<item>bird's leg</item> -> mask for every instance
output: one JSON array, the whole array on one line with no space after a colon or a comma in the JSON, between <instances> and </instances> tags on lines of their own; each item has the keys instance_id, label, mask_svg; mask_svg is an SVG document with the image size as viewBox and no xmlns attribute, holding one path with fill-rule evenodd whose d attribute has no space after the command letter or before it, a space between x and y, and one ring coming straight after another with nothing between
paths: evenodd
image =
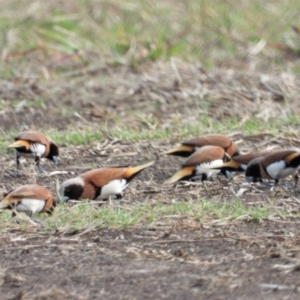
<instances>
[{"instance_id":1,"label":"bird's leg","mask_svg":"<svg viewBox=\"0 0 300 300\"><path fill-rule=\"evenodd\" d=\"M293 185L292 185L286 182L283 183L283 185L289 189L295 189L297 188L298 180L299 178L297 173L296 172L294 176L294 180L295 184Z\"/></svg>"},{"instance_id":2,"label":"bird's leg","mask_svg":"<svg viewBox=\"0 0 300 300\"><path fill-rule=\"evenodd\" d=\"M41 167L39 163L40 163L40 157L39 156L35 156L35 163L37 166L40 174L43 174L47 172Z\"/></svg>"},{"instance_id":3,"label":"bird's leg","mask_svg":"<svg viewBox=\"0 0 300 300\"><path fill-rule=\"evenodd\" d=\"M294 176L295 184L294 188L296 188L298 183L299 177L297 173L296 172Z\"/></svg>"},{"instance_id":4,"label":"bird's leg","mask_svg":"<svg viewBox=\"0 0 300 300\"><path fill-rule=\"evenodd\" d=\"M22 173L19 169L20 165L20 160L19 162L20 155L18 151L16 149L15 151L15 155L16 167L16 171L11 173L12 176L18 177L22 175Z\"/></svg>"},{"instance_id":5,"label":"bird's leg","mask_svg":"<svg viewBox=\"0 0 300 300\"><path fill-rule=\"evenodd\" d=\"M275 180L275 184L271 182L266 182L261 179L259 181L261 185L268 186L266 187L272 188L276 185L276 181Z\"/></svg>"},{"instance_id":6,"label":"bird's leg","mask_svg":"<svg viewBox=\"0 0 300 300\"><path fill-rule=\"evenodd\" d=\"M32 218L33 213L32 212L28 212L27 215L29 216L30 220L37 224L41 224L43 223L39 220Z\"/></svg>"},{"instance_id":7,"label":"bird's leg","mask_svg":"<svg viewBox=\"0 0 300 300\"><path fill-rule=\"evenodd\" d=\"M15 218L17 215L14 209L13 209L11 217L11 219ZM19 220L17 219L15 219L17 224L20 224Z\"/></svg>"},{"instance_id":8,"label":"bird's leg","mask_svg":"<svg viewBox=\"0 0 300 300\"><path fill-rule=\"evenodd\" d=\"M274 184L271 188L270 186L270 191L272 191L277 185L278 187L279 180L278 176L277 178L276 176Z\"/></svg>"}]
</instances>

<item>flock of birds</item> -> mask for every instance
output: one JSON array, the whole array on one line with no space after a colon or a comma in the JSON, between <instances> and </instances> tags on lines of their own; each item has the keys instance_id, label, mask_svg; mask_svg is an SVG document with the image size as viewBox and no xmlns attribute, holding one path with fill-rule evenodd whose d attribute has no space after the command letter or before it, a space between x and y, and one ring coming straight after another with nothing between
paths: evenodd
<instances>
[{"instance_id":1,"label":"flock of birds","mask_svg":"<svg viewBox=\"0 0 300 300\"><path fill-rule=\"evenodd\" d=\"M242 154L232 139L224 135L218 134L209 134L200 136L189 140L174 148L160 154L163 155L175 155L187 158L176 173L164 182L164 185L172 184L178 181L190 179L204 181L208 179L214 174L221 173L228 179L241 172L245 173L245 177L248 182L260 182L269 186L274 186L278 184L279 180L293 174L296 188L298 180L297 171L300 165L300 152L293 150L270 151ZM19 212L24 212L31 218L34 213L46 212L51 215L57 203L66 202L70 200L94 199L110 200L114 196L118 199L122 198L122 193L132 179L145 169L153 165L156 161L152 161L143 165L132 167L117 167L93 169L74 178L70 178L62 183L57 190L57 197L53 197L48 188L35 184L29 184L18 187L4 195L4 199L0 203L0 209L12 209L12 218ZM55 163L59 162L59 150L56 143L39 131L26 131L21 133L15 138L15 142L8 147L15 149L16 167L16 174L21 175L19 160L21 156L34 158L36 166L41 173L45 172L40 165L40 158L47 158Z\"/></svg>"}]
</instances>

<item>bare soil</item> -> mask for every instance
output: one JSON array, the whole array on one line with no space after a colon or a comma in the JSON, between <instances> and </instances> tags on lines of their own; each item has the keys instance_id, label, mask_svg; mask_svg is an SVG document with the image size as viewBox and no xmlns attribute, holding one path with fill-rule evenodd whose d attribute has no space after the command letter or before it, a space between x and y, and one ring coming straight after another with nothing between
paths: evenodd
<instances>
[{"instance_id":1,"label":"bare soil","mask_svg":"<svg viewBox=\"0 0 300 300\"><path fill-rule=\"evenodd\" d=\"M168 216L149 224L145 222L125 229L103 228L92 228L72 233L60 232L46 233L43 226L24 228L14 223L0 234L0 299L193 299L299 299L300 243L299 235L300 221L279 215L255 222L248 215L234 220L219 220L212 218L195 220L185 215ZM69 126L77 128L86 124L97 126L113 124L113 116L121 114L131 127L142 126L135 117L130 123L132 111L153 114L161 126L168 126L175 114L185 122L185 117L198 118L194 114L201 111L191 91L187 105L181 105L188 86L190 91L194 83L184 79L187 73L193 79L196 71L189 73L185 65L181 74L186 85L177 87L172 81L162 89L162 83L156 80L133 85L137 77L145 78L145 72L134 70L104 70L118 78L126 78L127 82L118 81L119 95L123 95L122 84L132 91L133 97L118 97L112 93L114 85L107 83L105 90L100 86L90 84L91 89L89 99L81 99L83 86L79 85L76 91L74 81L61 84L61 88L45 85L41 83L11 82L9 88L7 82L2 82L3 98L8 102L15 98L16 91L26 93L27 100L38 91L48 100L41 109L26 106L17 108L11 105L0 119L0 124L4 130L30 128L35 127L41 129L55 127L63 130ZM93 167L120 165L137 165L157 158L156 164L139 175L126 191L122 203L148 202L153 205L160 203L167 205L175 201L198 200L201 195L212 201L225 202L233 197L244 179L240 176L229 182L220 176L206 186L185 183L170 187L162 187L161 183L176 171L183 159L172 157L159 157L158 153L181 141L179 137L172 141L153 141L130 142L122 140L108 139L95 144L75 147L61 144L61 164L57 166L44 160L42 164L47 171L66 170L79 174ZM55 195L55 179L63 180L76 175L34 176L32 164L25 160L23 164L24 176L17 178L10 175L14 169L13 154L1 157L2 176L0 186L3 192L22 184L35 182L47 186ZM292 213L299 213L298 191L279 187L273 191L266 190L262 193L250 189L243 194L241 199L250 205L284 207ZM274 100L271 92L257 82L250 86L256 75L235 74L231 77L242 82L246 77L250 80L243 87L253 92L256 96L249 100L245 91L241 98L233 98L231 104L227 101L222 102L223 110L213 101L210 108L211 114L215 114L221 122L226 113L234 114L232 107L240 101L245 101L242 107L246 111L245 102L253 102L248 107L249 116L256 113L255 98L260 92L267 104ZM266 135L246 136L238 132L231 134L244 152L250 149L263 149L267 146L299 146L298 140L284 136L274 137ZM211 95L219 92L217 79L223 78L223 93L230 84L228 78L219 74L209 76L199 71L201 90ZM81 119L75 114L61 114L61 110L70 107L79 112ZM279 106L276 97L273 110L266 111L264 117L276 112ZM291 109L290 105L282 108L282 112ZM232 84L236 90L243 88ZM151 74L151 67L147 74ZM148 100L143 102L145 96Z\"/></svg>"}]
</instances>

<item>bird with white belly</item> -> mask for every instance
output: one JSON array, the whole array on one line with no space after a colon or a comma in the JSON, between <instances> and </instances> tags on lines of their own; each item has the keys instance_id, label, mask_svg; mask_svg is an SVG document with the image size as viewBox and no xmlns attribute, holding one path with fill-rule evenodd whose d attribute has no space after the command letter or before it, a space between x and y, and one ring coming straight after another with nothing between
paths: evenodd
<instances>
[{"instance_id":1,"label":"bird with white belly","mask_svg":"<svg viewBox=\"0 0 300 300\"><path fill-rule=\"evenodd\" d=\"M15 217L16 213L13 211L26 213L31 219L33 214L45 212L51 215L53 211L56 204L54 199L48 189L42 186L35 184L29 184L27 185L23 185L12 190L4 195L4 199L0 203L0 209L9 209L13 210L12 217Z\"/></svg>"},{"instance_id":2,"label":"bird with white belly","mask_svg":"<svg viewBox=\"0 0 300 300\"><path fill-rule=\"evenodd\" d=\"M246 169L245 174L246 180L249 182L263 181L263 179L275 180L275 185L277 185L280 179L288 177L290 175L294 175L295 187L297 186L298 180L298 176L296 172L300 165L300 152L292 150L285 150L281 151L278 151L266 156L254 159L255 160L250 161Z\"/></svg>"},{"instance_id":3,"label":"bird with white belly","mask_svg":"<svg viewBox=\"0 0 300 300\"><path fill-rule=\"evenodd\" d=\"M128 186L129 182L145 169L153 165L155 161L153 161L146 164L135 167L118 167L95 169L82 174L77 177L69 179L63 182L59 188L57 202L63 201L66 202L72 199L75 200L88 199L93 200L97 199L110 200L111 196L115 196L119 199L122 198L122 191Z\"/></svg>"},{"instance_id":4,"label":"bird with white belly","mask_svg":"<svg viewBox=\"0 0 300 300\"><path fill-rule=\"evenodd\" d=\"M220 166L230 159L229 155L225 151L224 149L218 146L203 146L195 152L183 163L181 167L174 175L164 182L164 185L172 184L178 181L184 180L195 179L199 179L200 181L204 181L210 178L214 174L220 173L219 169L213 169Z\"/></svg>"},{"instance_id":5,"label":"bird with white belly","mask_svg":"<svg viewBox=\"0 0 300 300\"><path fill-rule=\"evenodd\" d=\"M15 138L15 142L8 147L11 148L15 148L16 165L17 173L20 174L19 169L20 164L19 160L21 156L28 157L33 157L38 168L40 173L46 172L41 168L40 163L40 158L46 158L52 161L57 165L59 158L59 151L57 145L49 138L42 133L38 131L31 130L29 131L25 131L21 133Z\"/></svg>"}]
</instances>

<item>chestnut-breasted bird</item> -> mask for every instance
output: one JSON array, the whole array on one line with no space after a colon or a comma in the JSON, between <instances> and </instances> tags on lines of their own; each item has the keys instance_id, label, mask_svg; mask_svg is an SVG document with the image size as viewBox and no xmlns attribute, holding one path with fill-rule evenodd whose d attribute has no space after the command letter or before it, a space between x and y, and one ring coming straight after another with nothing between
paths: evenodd
<instances>
[{"instance_id":1,"label":"chestnut-breasted bird","mask_svg":"<svg viewBox=\"0 0 300 300\"><path fill-rule=\"evenodd\" d=\"M57 146L50 138L46 137L43 133L36 131L31 130L29 131L25 131L21 133L15 138L15 142L8 147L11 148L15 148L16 164L17 172L19 169L19 159L21 156L28 157L33 157L38 168L41 173L45 171L40 167L39 162L40 164L40 158L46 158L52 161L57 165L59 158L59 151Z\"/></svg>"},{"instance_id":2,"label":"chestnut-breasted bird","mask_svg":"<svg viewBox=\"0 0 300 300\"><path fill-rule=\"evenodd\" d=\"M198 177L202 181L204 181L211 177L214 174L219 173L219 170L214 169L211 167L217 167L221 165L225 162L230 159L229 155L224 151L224 149L218 146L203 146L191 155L182 165L181 169L177 171L174 175L164 182L164 185L174 183L180 180L187 180L193 178L197 179Z\"/></svg>"},{"instance_id":3,"label":"chestnut-breasted bird","mask_svg":"<svg viewBox=\"0 0 300 300\"><path fill-rule=\"evenodd\" d=\"M280 181L278 180L294 174L295 183L295 187L297 186L298 178L296 172L300 165L300 152L292 150L282 150L263 157L257 158L249 162L245 172L246 181L251 182L261 181L264 179L271 179L275 180L275 186Z\"/></svg>"},{"instance_id":4,"label":"chestnut-breasted bird","mask_svg":"<svg viewBox=\"0 0 300 300\"><path fill-rule=\"evenodd\" d=\"M93 200L98 199L104 199L102 200L110 199L110 197L116 195L118 199L122 198L122 192L128 185L131 180L146 168L154 164L154 160L146 164L135 167L118 167L95 169L82 174L75 178L69 179L63 182L59 188L57 201L59 202L60 200L67 201L71 199L76 200L85 199L89 199Z\"/></svg>"},{"instance_id":5,"label":"chestnut-breasted bird","mask_svg":"<svg viewBox=\"0 0 300 300\"><path fill-rule=\"evenodd\" d=\"M188 157L194 152L201 147L210 145L213 146L218 146L222 148L231 156L235 156L240 154L239 150L233 141L228 137L224 135L220 134L207 134L182 142L180 146L171 149L160 154L163 155L173 155L185 157Z\"/></svg>"},{"instance_id":6,"label":"chestnut-breasted bird","mask_svg":"<svg viewBox=\"0 0 300 300\"><path fill-rule=\"evenodd\" d=\"M38 213L47 212L45 213L51 214L55 206L55 202L53 197L47 188L36 184L31 184L25 185L16 188L3 196L5 197L0 203L0 209L14 209L18 212L23 212L27 214L31 218L33 214ZM15 217L15 212L13 212L11 217Z\"/></svg>"},{"instance_id":7,"label":"chestnut-breasted bird","mask_svg":"<svg viewBox=\"0 0 300 300\"><path fill-rule=\"evenodd\" d=\"M263 152L258 152L239 155L232 157L230 161L226 162L220 166L213 169L219 169L221 173L228 179L235 175L235 173L240 172L245 172L246 169L249 162L254 159L258 157L263 157L272 153L273 152L267 151Z\"/></svg>"}]
</instances>

